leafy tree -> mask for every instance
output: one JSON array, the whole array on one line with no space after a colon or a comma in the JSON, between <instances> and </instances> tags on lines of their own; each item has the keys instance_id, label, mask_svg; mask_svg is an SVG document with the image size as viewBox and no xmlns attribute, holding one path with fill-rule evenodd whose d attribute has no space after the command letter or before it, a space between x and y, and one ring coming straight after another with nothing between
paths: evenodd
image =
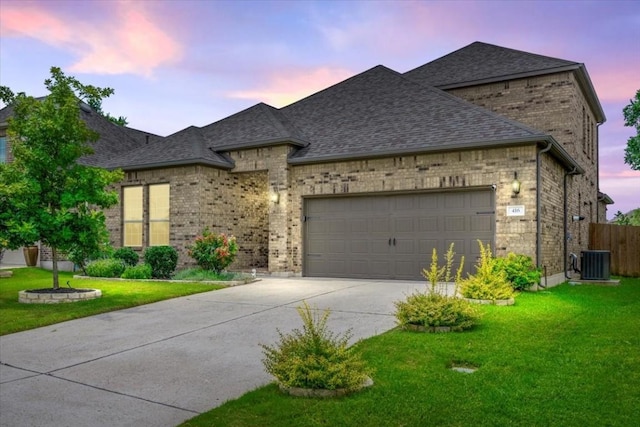
<instances>
[{"instance_id":1,"label":"leafy tree","mask_svg":"<svg viewBox=\"0 0 640 427\"><path fill-rule=\"evenodd\" d=\"M623 113L625 120L625 126L634 127L636 131L636 135L629 138L625 152L625 157L624 161L631 166L632 169L636 170L640 170L640 90L638 90L635 95L635 99L630 100L630 104L623 109Z\"/></svg>"},{"instance_id":2,"label":"leafy tree","mask_svg":"<svg viewBox=\"0 0 640 427\"><path fill-rule=\"evenodd\" d=\"M12 144L13 162L1 165L0 172L0 237L8 241L7 246L13 248L39 240L52 249L53 263L53 289L59 288L58 263L59 251L67 252L85 246L96 247L106 237L105 217L101 210L117 203L117 193L105 189L110 185L122 179L122 172L81 165L77 160L93 153L90 143L97 141L99 135L87 127L80 117L80 102L96 102L112 94L112 89L84 85L73 77L65 76L59 68L51 67L51 77L43 82L50 93L47 97L37 99L20 92L16 96L8 87L0 87L0 99L14 111L9 122L7 133Z\"/></svg>"},{"instance_id":3,"label":"leafy tree","mask_svg":"<svg viewBox=\"0 0 640 427\"><path fill-rule=\"evenodd\" d=\"M640 208L628 212L630 213L625 214L619 211L614 215L614 223L620 225L627 225L640 226Z\"/></svg>"},{"instance_id":4,"label":"leafy tree","mask_svg":"<svg viewBox=\"0 0 640 427\"><path fill-rule=\"evenodd\" d=\"M122 116L117 117L112 116L108 113L105 113L102 109L102 99L94 98L87 99L87 104L95 111L113 123L120 126L126 126L128 123L126 117Z\"/></svg>"}]
</instances>

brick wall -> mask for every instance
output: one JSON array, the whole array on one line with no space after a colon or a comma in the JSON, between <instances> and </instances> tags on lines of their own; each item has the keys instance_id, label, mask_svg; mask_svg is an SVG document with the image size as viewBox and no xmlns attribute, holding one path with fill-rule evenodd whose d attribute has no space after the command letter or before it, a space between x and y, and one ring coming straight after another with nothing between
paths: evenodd
<instances>
[{"instance_id":1,"label":"brick wall","mask_svg":"<svg viewBox=\"0 0 640 427\"><path fill-rule=\"evenodd\" d=\"M585 171L584 175L570 177L568 185L568 251L577 253L588 248L588 222L604 221L606 213L599 213L597 198L598 190L598 133L594 114L587 102L581 89L572 71L548 75L448 90L452 94L553 136ZM549 247L544 258L549 260L554 242L562 241L562 228L558 229L558 220L562 225L562 217L556 218L556 210L563 206L563 200L558 200L557 195L547 193L562 183L563 175L557 170L547 171L549 185L543 191L543 221L549 222L542 225L550 240ZM571 220L573 215L585 216L585 220L577 222ZM549 217L545 212L553 212Z\"/></svg>"},{"instance_id":2,"label":"brick wall","mask_svg":"<svg viewBox=\"0 0 640 427\"><path fill-rule=\"evenodd\" d=\"M496 254L501 255L511 252L523 253L535 258L536 227L535 210L535 192L536 188L535 167L536 145L527 146L420 155L322 164L299 165L291 168L290 205L290 223L297 226L289 228L293 247L300 249L291 253L291 271L302 272L302 233L300 219L303 213L303 198L308 196L350 194L380 194L397 191L444 190L462 188L484 188L496 184ZM525 205L524 217L506 217L507 205ZM523 185L519 195L513 195L511 188L514 172L518 172L518 178Z\"/></svg>"},{"instance_id":3,"label":"brick wall","mask_svg":"<svg viewBox=\"0 0 640 427\"><path fill-rule=\"evenodd\" d=\"M137 185L144 185L144 214L145 224L148 219L148 184L170 183L170 244L179 252L179 267L194 266L194 262L187 254L187 247L205 227L216 232L222 232L235 235L239 244L239 252L233 268L239 269L262 268L267 266L266 245L268 234L266 219L266 172L250 174L233 174L226 171L203 166L188 166L132 172L125 173L125 179L117 189L120 195L122 186ZM112 245L119 248L122 244L121 206L117 205L105 212ZM147 242L147 227L143 227L143 242ZM142 254L146 244L141 248L134 248Z\"/></svg>"}]
</instances>

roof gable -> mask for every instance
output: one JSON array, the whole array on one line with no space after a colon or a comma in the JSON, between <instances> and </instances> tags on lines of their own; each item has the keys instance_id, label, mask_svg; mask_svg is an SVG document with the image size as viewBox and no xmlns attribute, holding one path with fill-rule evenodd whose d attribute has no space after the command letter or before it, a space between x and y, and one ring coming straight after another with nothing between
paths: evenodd
<instances>
[{"instance_id":1,"label":"roof gable","mask_svg":"<svg viewBox=\"0 0 640 427\"><path fill-rule=\"evenodd\" d=\"M254 147L286 142L301 146L306 145L303 135L290 120L277 109L264 103L259 103L247 109L214 123L201 128L202 135L208 146L218 151L227 151L233 149Z\"/></svg>"},{"instance_id":2,"label":"roof gable","mask_svg":"<svg viewBox=\"0 0 640 427\"><path fill-rule=\"evenodd\" d=\"M404 73L405 76L423 84L444 88L455 87L494 81L498 81L541 74L556 72L566 69L575 69L583 65L576 62L525 52L480 42L475 42L467 46L426 64Z\"/></svg>"}]
</instances>

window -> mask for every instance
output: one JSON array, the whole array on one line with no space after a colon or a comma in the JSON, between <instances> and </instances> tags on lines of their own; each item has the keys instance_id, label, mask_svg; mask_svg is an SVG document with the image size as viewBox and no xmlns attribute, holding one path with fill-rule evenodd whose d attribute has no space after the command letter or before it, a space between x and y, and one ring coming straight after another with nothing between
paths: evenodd
<instances>
[{"instance_id":1,"label":"window","mask_svg":"<svg viewBox=\"0 0 640 427\"><path fill-rule=\"evenodd\" d=\"M137 186L133 187L123 187L123 234L124 242L123 246L142 246L143 236L143 186Z\"/></svg>"},{"instance_id":2,"label":"window","mask_svg":"<svg viewBox=\"0 0 640 427\"><path fill-rule=\"evenodd\" d=\"M7 150L6 137L0 137L0 163L6 163L7 159Z\"/></svg>"},{"instance_id":3,"label":"window","mask_svg":"<svg viewBox=\"0 0 640 427\"><path fill-rule=\"evenodd\" d=\"M169 184L149 185L149 246L169 245L169 240L170 220L169 216L170 210L170 188Z\"/></svg>"}]
</instances>

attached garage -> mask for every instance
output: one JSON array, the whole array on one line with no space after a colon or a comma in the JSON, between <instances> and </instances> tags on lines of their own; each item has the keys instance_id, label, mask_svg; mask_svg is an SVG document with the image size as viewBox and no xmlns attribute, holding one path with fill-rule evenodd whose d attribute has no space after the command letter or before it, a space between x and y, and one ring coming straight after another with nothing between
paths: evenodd
<instances>
[{"instance_id":1,"label":"attached garage","mask_svg":"<svg viewBox=\"0 0 640 427\"><path fill-rule=\"evenodd\" d=\"M466 271L471 271L479 252L477 240L491 243L493 248L495 232L495 211L494 192L488 189L471 191L460 191L318 198L307 198L304 202L304 272L305 276L330 277L422 280L421 270L429 266L432 250L435 246L441 258L451 243L455 244L457 258L464 254Z\"/></svg>"}]
</instances>

